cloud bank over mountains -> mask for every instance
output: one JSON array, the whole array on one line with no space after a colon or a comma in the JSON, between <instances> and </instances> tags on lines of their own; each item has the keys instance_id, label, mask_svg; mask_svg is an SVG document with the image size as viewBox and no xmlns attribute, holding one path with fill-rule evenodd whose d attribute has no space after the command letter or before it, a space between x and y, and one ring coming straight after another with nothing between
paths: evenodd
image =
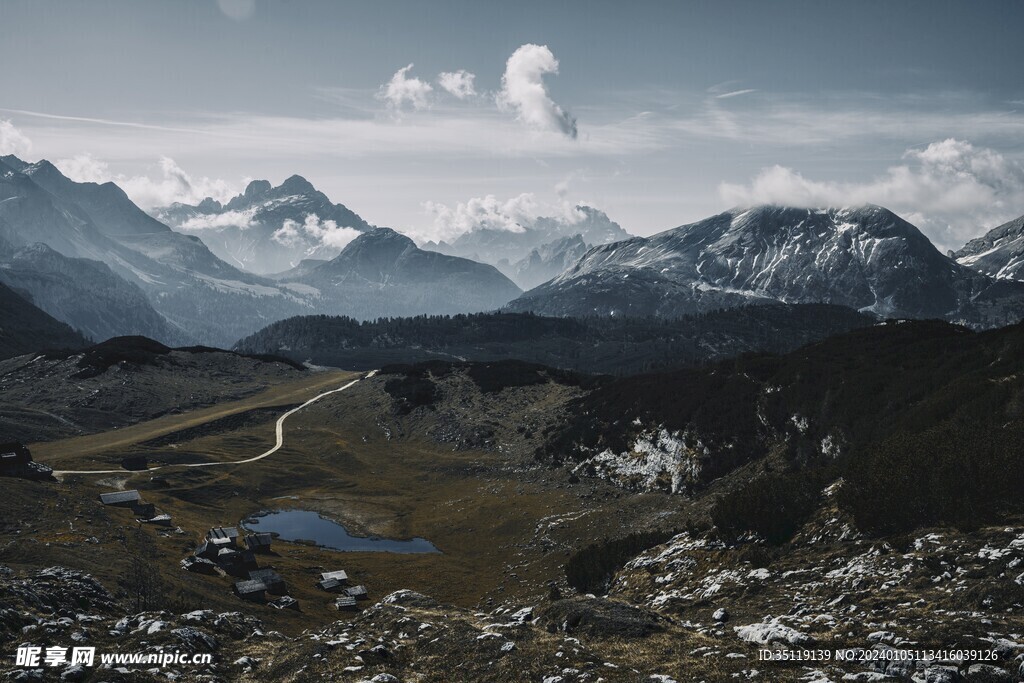
<instances>
[{"instance_id":1,"label":"cloud bank over mountains","mask_svg":"<svg viewBox=\"0 0 1024 683\"><path fill-rule=\"evenodd\" d=\"M239 193L239 187L244 187L245 178L238 183L201 176L191 176L172 159L165 156L160 158L157 163L159 174L155 178L148 175L129 175L111 172L109 164L88 153L82 153L74 156L55 160L54 164L69 178L78 182L90 182L97 183L114 182L124 190L134 202L144 209L170 205L175 202L196 204L208 197L224 202Z\"/></svg>"},{"instance_id":2,"label":"cloud bank over mountains","mask_svg":"<svg viewBox=\"0 0 1024 683\"><path fill-rule=\"evenodd\" d=\"M424 210L432 219L431 239L449 240L464 234L481 230L493 230L520 233L535 225L539 219L553 220L563 225L575 225L587 217L577 206L586 202L569 202L563 198L557 202L547 202L539 200L534 192L526 192L507 199L500 199L494 195L472 198L466 201L457 203L453 206L438 202L424 202Z\"/></svg>"},{"instance_id":3,"label":"cloud bank over mountains","mask_svg":"<svg viewBox=\"0 0 1024 683\"><path fill-rule=\"evenodd\" d=\"M340 226L333 220L322 220L315 214L308 214L302 224L290 219L286 219L281 228L273 233L272 239L285 246L292 247L299 245L306 245L308 249L308 254L312 255L322 248L340 250L363 233L351 227Z\"/></svg>"},{"instance_id":4,"label":"cloud bank over mountains","mask_svg":"<svg viewBox=\"0 0 1024 683\"><path fill-rule=\"evenodd\" d=\"M1024 211L1024 166L989 148L977 147L966 141L950 138L919 149L908 149L903 156L906 163L891 167L882 175L865 182L821 181L810 179L793 169L777 165L763 169L746 185L722 183L719 187L719 195L729 205L775 204L802 207L818 207L875 204L890 208L920 228L942 247L954 250L978 234L980 226L992 226Z\"/></svg>"},{"instance_id":5,"label":"cloud bank over mountains","mask_svg":"<svg viewBox=\"0 0 1024 683\"><path fill-rule=\"evenodd\" d=\"M4 119L0 119L0 155L28 156L31 152L32 146L31 141L8 120Z\"/></svg>"}]
</instances>

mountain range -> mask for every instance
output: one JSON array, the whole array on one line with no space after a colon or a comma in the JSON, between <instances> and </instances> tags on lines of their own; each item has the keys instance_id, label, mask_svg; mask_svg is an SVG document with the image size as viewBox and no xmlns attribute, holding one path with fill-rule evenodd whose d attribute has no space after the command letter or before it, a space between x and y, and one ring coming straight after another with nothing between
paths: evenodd
<instances>
[{"instance_id":1,"label":"mountain range","mask_svg":"<svg viewBox=\"0 0 1024 683\"><path fill-rule=\"evenodd\" d=\"M374 227L344 205L333 203L307 180L294 174L276 187L266 180L255 180L249 183L244 192L223 204L209 197L196 205L176 203L153 210L154 216L174 229L199 236L212 252L225 261L251 272L262 274L276 273L295 267L303 258L330 259L339 254L345 242Z\"/></svg>"},{"instance_id":2,"label":"mountain range","mask_svg":"<svg viewBox=\"0 0 1024 683\"><path fill-rule=\"evenodd\" d=\"M409 238L361 222L355 239L324 263L325 269L305 276L302 265L278 279L263 277L232 266L213 253L199 236L179 233L137 207L115 183L80 183L67 178L49 161L29 163L10 155L0 158L0 243L4 244L0 277L27 291L42 309L99 341L114 335L143 334L170 344L202 343L224 347L276 320L309 313L340 313L368 318L400 314L468 312L498 308L521 292L491 266L418 250ZM309 220L303 208L323 211L328 221L347 220L347 208L331 204L305 180L294 176L275 189L265 181L251 182L246 192L219 209L224 212L251 211L269 221ZM261 239L273 249L276 242L265 235Z\"/></svg>"},{"instance_id":3,"label":"mountain range","mask_svg":"<svg viewBox=\"0 0 1024 683\"><path fill-rule=\"evenodd\" d=\"M853 208L802 209L776 206L760 206L730 211L646 238L638 237L590 249L572 268L510 303L507 309L549 315L653 315L669 317L749 304L829 302L886 317L941 318L977 326L991 326L1019 320L1024 310L1024 284L1006 280L998 280L965 266L940 253L917 228L884 208L873 206Z\"/></svg>"},{"instance_id":4,"label":"mountain range","mask_svg":"<svg viewBox=\"0 0 1024 683\"><path fill-rule=\"evenodd\" d=\"M979 328L1019 321L1024 310L1024 218L1002 225L950 255L942 255L917 228L884 208L874 206L810 209L776 206L738 208L649 237L632 237L600 210L578 205L570 217L535 218L513 229L481 226L450 242L417 244L392 229L375 227L297 175L276 186L265 180L251 181L243 193L222 204L210 198L196 205L176 204L146 214L115 183L74 182L48 161L30 162L0 156L0 280L29 297L41 310L97 341L120 335L143 335L174 345L201 343L226 347L278 320L313 314L343 315L358 319L507 310L553 316L675 317L747 305L828 303L884 317L941 318Z\"/></svg>"}]
</instances>

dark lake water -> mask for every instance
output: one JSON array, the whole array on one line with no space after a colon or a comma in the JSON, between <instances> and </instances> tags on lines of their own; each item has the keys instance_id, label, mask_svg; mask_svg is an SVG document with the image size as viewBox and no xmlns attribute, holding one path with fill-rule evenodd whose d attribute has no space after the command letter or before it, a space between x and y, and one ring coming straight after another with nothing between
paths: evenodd
<instances>
[{"instance_id":1,"label":"dark lake water","mask_svg":"<svg viewBox=\"0 0 1024 683\"><path fill-rule=\"evenodd\" d=\"M271 532L284 541L310 541L321 547L341 551L364 551L406 553L433 553L440 552L431 542L422 538L415 538L408 540L395 540L376 537L359 537L350 535L343 525L323 517L315 511L299 510L277 510L252 516L243 521L243 527L255 532Z\"/></svg>"}]
</instances>

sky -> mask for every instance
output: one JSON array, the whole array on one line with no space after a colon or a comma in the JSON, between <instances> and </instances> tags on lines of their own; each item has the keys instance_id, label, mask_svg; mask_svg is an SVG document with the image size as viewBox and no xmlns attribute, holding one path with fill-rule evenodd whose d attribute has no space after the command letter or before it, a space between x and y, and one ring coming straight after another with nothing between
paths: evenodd
<instances>
[{"instance_id":1,"label":"sky","mask_svg":"<svg viewBox=\"0 0 1024 683\"><path fill-rule=\"evenodd\" d=\"M768 202L810 206L874 203L889 207L920 227L944 250L1024 213L1024 45L1024 2L862 1L562 1L499 3L457 0L346 2L244 0L108 1L4 0L0 5L0 153L50 159L76 180L116 180L145 208L176 201L228 198L254 177L278 182L297 173L374 224L394 227L420 239L450 239L490 211L561 215L578 202L598 207L633 234L653 234L736 206Z\"/></svg>"}]
</instances>

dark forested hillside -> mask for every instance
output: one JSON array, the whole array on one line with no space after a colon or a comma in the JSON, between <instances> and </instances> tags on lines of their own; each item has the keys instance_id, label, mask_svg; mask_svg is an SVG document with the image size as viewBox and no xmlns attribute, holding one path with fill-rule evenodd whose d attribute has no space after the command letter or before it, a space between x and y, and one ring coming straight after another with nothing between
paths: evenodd
<instances>
[{"instance_id":1,"label":"dark forested hillside","mask_svg":"<svg viewBox=\"0 0 1024 683\"><path fill-rule=\"evenodd\" d=\"M67 325L55 319L35 306L17 292L0 283L0 359L10 358L22 354L55 348L79 348L88 344L87 339Z\"/></svg>"},{"instance_id":2,"label":"dark forested hillside","mask_svg":"<svg viewBox=\"0 0 1024 683\"><path fill-rule=\"evenodd\" d=\"M839 335L782 356L746 356L706 367L628 377L600 383L569 406L568 418L549 434L537 457L580 464L584 472L657 454L678 459L693 491L749 462L779 454L790 472L766 499L764 480L755 480L747 492L731 494L728 525L732 532L787 527L765 517L770 511L806 509L798 498L808 491L798 480L822 469L843 480L841 504L865 530L900 531L937 523L971 525L1024 511L1018 492L1024 484L1024 420L1024 377L1024 324L981 333L939 321L885 323ZM735 519L746 508L749 520Z\"/></svg>"},{"instance_id":3,"label":"dark forested hillside","mask_svg":"<svg viewBox=\"0 0 1024 683\"><path fill-rule=\"evenodd\" d=\"M362 369L441 358L464 360L495 360L511 358L591 373L628 374L700 363L754 351L781 353L837 333L873 324L875 319L843 307L825 305L775 306L733 309L671 320L650 318L556 318L526 314L498 313L382 319L363 323L347 317L304 316L276 322L235 345L241 351L281 354L297 360L347 368Z\"/></svg>"}]
</instances>

